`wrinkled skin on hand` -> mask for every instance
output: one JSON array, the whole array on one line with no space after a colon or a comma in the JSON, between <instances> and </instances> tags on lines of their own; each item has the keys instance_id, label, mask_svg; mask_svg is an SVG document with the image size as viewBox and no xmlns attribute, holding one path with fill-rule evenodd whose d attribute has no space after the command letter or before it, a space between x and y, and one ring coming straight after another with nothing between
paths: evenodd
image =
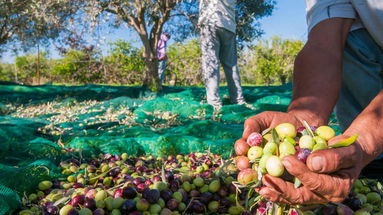
<instances>
[{"instance_id":1,"label":"wrinkled skin on hand","mask_svg":"<svg viewBox=\"0 0 383 215\"><path fill-rule=\"evenodd\" d=\"M291 204L317 204L331 202L341 202L347 197L354 182L358 177L363 167L361 160L363 153L359 144L355 143L347 147L330 149L315 151L307 158L307 166L303 163L293 156L287 156L283 158L283 163L287 171L296 177L302 182L303 186L295 188L293 184L278 178L267 175L263 177L263 182L265 186L257 190L258 192L267 199L275 202L279 202ZM338 135L337 139L346 138ZM330 145L336 142L332 139Z\"/></svg>"},{"instance_id":2,"label":"wrinkled skin on hand","mask_svg":"<svg viewBox=\"0 0 383 215\"><path fill-rule=\"evenodd\" d=\"M357 142L350 146L341 148L337 148L315 151L308 157L306 165L300 161L294 156L287 156L283 158L283 163L288 172L298 178L302 183L301 187L295 188L293 183L285 181L280 178L267 175L263 176L263 181L264 187L257 188L257 192L270 201L291 204L316 204L330 202L340 202L347 197L354 182L358 177L363 167L363 157L365 153L360 144ZM238 141L245 141L251 132L260 132L270 127L274 127L281 123L289 122L293 124L297 127L301 126L300 119L297 115L291 113L269 112L264 112L245 120L243 137ZM334 138L329 141L329 145L334 144L341 140L348 138L349 136L345 134Z\"/></svg>"}]
</instances>

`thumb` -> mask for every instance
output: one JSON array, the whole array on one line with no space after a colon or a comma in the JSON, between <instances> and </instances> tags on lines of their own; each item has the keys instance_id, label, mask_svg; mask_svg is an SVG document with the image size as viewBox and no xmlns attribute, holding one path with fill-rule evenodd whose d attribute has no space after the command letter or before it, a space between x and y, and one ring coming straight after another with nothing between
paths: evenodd
<instances>
[{"instance_id":1,"label":"thumb","mask_svg":"<svg viewBox=\"0 0 383 215\"><path fill-rule=\"evenodd\" d=\"M242 136L245 140L251 133L256 132L260 132L270 127L270 125L275 114L274 112L266 111L251 117L245 120L244 127L244 131Z\"/></svg>"},{"instance_id":2,"label":"thumb","mask_svg":"<svg viewBox=\"0 0 383 215\"><path fill-rule=\"evenodd\" d=\"M356 144L354 144L347 147L333 148L323 150L319 150L312 153L308 158L306 163L309 169L314 172L319 173L332 173L345 168L349 168L355 165L359 161L360 156L357 149ZM329 141L329 146L333 145L338 142L349 137L345 135L342 135L335 137Z\"/></svg>"}]
</instances>

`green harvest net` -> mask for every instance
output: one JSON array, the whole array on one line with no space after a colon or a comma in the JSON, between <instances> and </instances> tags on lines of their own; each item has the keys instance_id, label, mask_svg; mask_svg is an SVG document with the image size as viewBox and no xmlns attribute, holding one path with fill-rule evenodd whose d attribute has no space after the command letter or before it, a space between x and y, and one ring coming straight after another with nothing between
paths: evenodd
<instances>
[{"instance_id":1,"label":"green harvest net","mask_svg":"<svg viewBox=\"0 0 383 215\"><path fill-rule=\"evenodd\" d=\"M249 106L233 105L229 104L227 88L221 88L221 93L224 105L220 114L213 114L213 108L206 104L205 92L204 88L194 87L165 87L164 92L160 94L151 93L139 87L106 86L92 85L72 87L60 86L40 86L36 87L9 84L0 86L0 214L10 213L20 206L22 197L33 191L41 180L50 179L60 177L60 172L57 166L59 162L73 156L85 159L89 158L100 153L120 154L126 152L132 155L152 154L158 156L210 150L228 157L232 151L234 141L241 137L244 119L266 110L285 111L290 101L291 91L291 84L277 87L244 87L244 94ZM69 148L79 149L71 154L63 148Z\"/></svg>"}]
</instances>

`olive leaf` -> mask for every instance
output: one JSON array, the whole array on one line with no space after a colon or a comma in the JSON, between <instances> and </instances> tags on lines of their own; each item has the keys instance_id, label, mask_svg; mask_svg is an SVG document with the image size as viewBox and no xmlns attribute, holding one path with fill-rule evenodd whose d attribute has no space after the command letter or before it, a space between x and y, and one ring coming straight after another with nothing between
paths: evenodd
<instances>
[{"instance_id":1,"label":"olive leaf","mask_svg":"<svg viewBox=\"0 0 383 215\"><path fill-rule=\"evenodd\" d=\"M271 131L273 132L271 132L273 140L278 146L280 144L280 140L277 133L275 128L274 127Z\"/></svg>"},{"instance_id":2,"label":"olive leaf","mask_svg":"<svg viewBox=\"0 0 383 215\"><path fill-rule=\"evenodd\" d=\"M280 154L279 152L279 148L280 140L277 133L275 128L274 127L271 131L273 140L277 145L276 150L276 156L280 157L279 156Z\"/></svg>"},{"instance_id":3,"label":"olive leaf","mask_svg":"<svg viewBox=\"0 0 383 215\"><path fill-rule=\"evenodd\" d=\"M294 177L294 188L299 188L302 184L300 180L298 178Z\"/></svg>"},{"instance_id":4,"label":"olive leaf","mask_svg":"<svg viewBox=\"0 0 383 215\"><path fill-rule=\"evenodd\" d=\"M261 135L263 136L267 134L268 132L272 130L271 126L270 128L268 128L262 131Z\"/></svg>"},{"instance_id":5,"label":"olive leaf","mask_svg":"<svg viewBox=\"0 0 383 215\"><path fill-rule=\"evenodd\" d=\"M335 144L334 144L330 146L331 148L346 147L352 145L357 139L359 135L357 134L354 135L346 139L340 141Z\"/></svg>"},{"instance_id":6,"label":"olive leaf","mask_svg":"<svg viewBox=\"0 0 383 215\"><path fill-rule=\"evenodd\" d=\"M303 120L302 123L306 130L308 134L312 137L314 137L315 136L312 130L311 129L311 128L307 122L308 121Z\"/></svg>"}]
</instances>

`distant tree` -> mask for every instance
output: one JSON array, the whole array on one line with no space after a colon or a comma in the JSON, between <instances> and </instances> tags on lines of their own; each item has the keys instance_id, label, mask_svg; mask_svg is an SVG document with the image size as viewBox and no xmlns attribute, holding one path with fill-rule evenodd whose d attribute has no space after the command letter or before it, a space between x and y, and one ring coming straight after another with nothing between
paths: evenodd
<instances>
[{"instance_id":1,"label":"distant tree","mask_svg":"<svg viewBox=\"0 0 383 215\"><path fill-rule=\"evenodd\" d=\"M0 66L0 80L5 81L16 81L17 77L17 72L16 74L14 64L1 63Z\"/></svg>"},{"instance_id":2,"label":"distant tree","mask_svg":"<svg viewBox=\"0 0 383 215\"><path fill-rule=\"evenodd\" d=\"M168 56L169 58L167 70L166 79L169 83L170 80L174 85L198 85L203 84L201 74L201 49L199 44L199 40L194 39L184 43L176 43L168 47Z\"/></svg>"},{"instance_id":3,"label":"distant tree","mask_svg":"<svg viewBox=\"0 0 383 215\"><path fill-rule=\"evenodd\" d=\"M304 44L303 42L298 40L284 39L274 35L270 40L260 41L254 46L250 46L241 56L240 61L240 70L245 83L252 83L260 85L284 84L291 80L293 71L293 66L295 57L302 48Z\"/></svg>"},{"instance_id":4,"label":"distant tree","mask_svg":"<svg viewBox=\"0 0 383 215\"><path fill-rule=\"evenodd\" d=\"M18 73L18 81L24 83L32 84L34 78L39 78L37 73L36 75L36 67L39 66L41 71L41 75L45 77L49 75L50 69L48 64L49 60L48 57L47 59L48 53L46 52L40 52L39 54L40 56L29 54L22 56L17 56L15 60L16 66ZM40 58L39 62L38 62L37 58ZM37 63L39 63L40 64L38 66Z\"/></svg>"},{"instance_id":5,"label":"distant tree","mask_svg":"<svg viewBox=\"0 0 383 215\"><path fill-rule=\"evenodd\" d=\"M110 55L106 57L104 62L107 64L108 70L108 77L107 81L114 83L123 84L140 84L143 79L143 71L145 67L145 63L142 57L143 50L135 47L130 43L126 41L119 40L112 43L111 42Z\"/></svg>"},{"instance_id":6,"label":"distant tree","mask_svg":"<svg viewBox=\"0 0 383 215\"><path fill-rule=\"evenodd\" d=\"M97 53L97 52L88 53L83 51L73 50L69 50L65 53L63 58L55 61L52 68L53 75L56 79L65 83L76 83L80 84L99 83L104 83L103 72L103 66Z\"/></svg>"},{"instance_id":7,"label":"distant tree","mask_svg":"<svg viewBox=\"0 0 383 215\"><path fill-rule=\"evenodd\" d=\"M98 17L105 13L114 15L115 26L119 26L124 23L130 28L137 32L144 47L144 55L146 67L146 71L144 81L144 85L155 91L161 91L158 75L158 62L156 58L156 48L165 24L169 24L167 29L173 35L176 40L182 40L197 34L196 22L198 17L198 12L199 0L103 0L88 0L89 8L93 8L93 10L88 10L92 14ZM238 0L238 33L240 42L250 41L260 34L260 30L256 20L261 17L266 15L270 15L275 4L274 0ZM98 19L90 17L90 19L96 20Z\"/></svg>"}]
</instances>

